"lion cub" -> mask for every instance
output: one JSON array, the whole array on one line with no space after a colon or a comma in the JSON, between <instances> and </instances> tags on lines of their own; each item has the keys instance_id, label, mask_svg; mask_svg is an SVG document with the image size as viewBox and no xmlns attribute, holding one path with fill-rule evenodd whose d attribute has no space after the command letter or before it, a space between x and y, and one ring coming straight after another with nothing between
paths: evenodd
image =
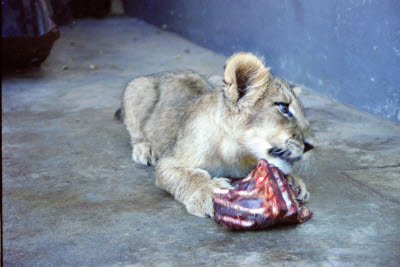
<instances>
[{"instance_id":1,"label":"lion cub","mask_svg":"<svg viewBox=\"0 0 400 267\"><path fill-rule=\"evenodd\" d=\"M300 159L304 153L313 148L307 141L310 133L310 126L305 117L301 103L288 83L272 75L259 58L249 53L237 53L227 60L224 76L224 86L214 88L209 81L199 74L191 71L166 72L149 76L137 78L130 82L124 93L122 108L115 113L123 120L131 137L132 151L132 159L137 163L156 166L156 185L172 194L177 200L185 205L189 213L199 216L213 216L213 188L231 188L228 177L245 177L260 158L265 158L287 174L288 180L298 193L298 199L304 202L310 197L305 185L299 177L291 173L293 163Z\"/></svg>"}]
</instances>

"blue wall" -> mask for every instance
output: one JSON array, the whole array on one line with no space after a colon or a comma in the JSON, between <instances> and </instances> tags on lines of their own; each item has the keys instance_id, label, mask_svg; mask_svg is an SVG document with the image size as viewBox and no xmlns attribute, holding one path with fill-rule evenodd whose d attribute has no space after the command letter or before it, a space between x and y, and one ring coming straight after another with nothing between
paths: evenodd
<instances>
[{"instance_id":1,"label":"blue wall","mask_svg":"<svg viewBox=\"0 0 400 267\"><path fill-rule=\"evenodd\" d=\"M167 25L167 29L180 34L196 43L227 55L240 51L250 51L264 56L267 65L271 66L272 72L292 82L305 85L317 92L333 98L351 106L394 121L400 121L400 0L332 0L328 1L314 0L280 0L200 0L196 1L184 0L125 0L125 8L128 15L137 17L158 26Z\"/></svg>"}]
</instances>

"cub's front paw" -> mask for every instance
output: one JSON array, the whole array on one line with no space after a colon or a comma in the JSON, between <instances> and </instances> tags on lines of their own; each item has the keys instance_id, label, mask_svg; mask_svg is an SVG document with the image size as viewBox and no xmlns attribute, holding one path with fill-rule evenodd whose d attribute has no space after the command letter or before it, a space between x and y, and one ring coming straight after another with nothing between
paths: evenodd
<instances>
[{"instance_id":1,"label":"cub's front paw","mask_svg":"<svg viewBox=\"0 0 400 267\"><path fill-rule=\"evenodd\" d=\"M292 187L296 194L296 198L300 203L304 203L307 201L308 201L310 195L308 191L307 190L306 186L302 179L296 175L292 174L290 174L287 176L287 180L290 186Z\"/></svg>"},{"instance_id":2,"label":"cub's front paw","mask_svg":"<svg viewBox=\"0 0 400 267\"><path fill-rule=\"evenodd\" d=\"M152 150L151 145L147 142L141 142L133 145L132 153L132 157L133 161L137 162L137 163L149 166L151 165L155 166L158 159L158 156L156 152Z\"/></svg>"},{"instance_id":3,"label":"cub's front paw","mask_svg":"<svg viewBox=\"0 0 400 267\"><path fill-rule=\"evenodd\" d=\"M213 217L214 213L213 202L212 197L213 199L213 193L214 189L223 188L227 188L231 189L232 187L229 179L225 178L214 178L208 183L203 186L199 187L190 198L186 201L185 205L189 213L201 217L207 217L205 216Z\"/></svg>"}]
</instances>

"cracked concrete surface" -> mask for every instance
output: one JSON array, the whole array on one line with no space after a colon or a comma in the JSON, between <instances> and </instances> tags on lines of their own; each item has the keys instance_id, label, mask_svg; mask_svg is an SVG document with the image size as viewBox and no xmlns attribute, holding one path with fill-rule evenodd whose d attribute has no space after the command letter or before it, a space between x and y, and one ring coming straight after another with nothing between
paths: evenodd
<instances>
[{"instance_id":1,"label":"cracked concrete surface","mask_svg":"<svg viewBox=\"0 0 400 267\"><path fill-rule=\"evenodd\" d=\"M338 103L304 90L301 97L314 132L317 147L314 152L312 168L305 168L302 172L311 194L307 206L315 213L311 220L301 225L275 227L265 231L251 232L229 232L210 219L197 218L188 214L183 206L154 186L154 168L134 165L131 160L128 134L121 123L113 119L113 113L118 108L124 86L134 77L161 71L190 68L205 74L222 74L225 58L177 36L131 18L111 18L104 20L84 20L61 28L61 39L57 41L51 55L39 70L4 76L2 89L3 245L3 260L6 265L240 265L322 265L377 265L398 266L400 262L400 166L400 128L396 125L359 112Z\"/></svg>"}]
</instances>

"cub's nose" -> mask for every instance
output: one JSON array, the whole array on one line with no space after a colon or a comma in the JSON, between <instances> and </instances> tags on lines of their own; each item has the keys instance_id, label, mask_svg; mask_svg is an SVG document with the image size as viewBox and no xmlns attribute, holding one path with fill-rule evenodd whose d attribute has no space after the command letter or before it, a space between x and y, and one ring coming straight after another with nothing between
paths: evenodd
<instances>
[{"instance_id":1,"label":"cub's nose","mask_svg":"<svg viewBox=\"0 0 400 267\"><path fill-rule=\"evenodd\" d=\"M305 142L304 143L304 149L303 153L305 153L313 149L315 147L309 143Z\"/></svg>"}]
</instances>

